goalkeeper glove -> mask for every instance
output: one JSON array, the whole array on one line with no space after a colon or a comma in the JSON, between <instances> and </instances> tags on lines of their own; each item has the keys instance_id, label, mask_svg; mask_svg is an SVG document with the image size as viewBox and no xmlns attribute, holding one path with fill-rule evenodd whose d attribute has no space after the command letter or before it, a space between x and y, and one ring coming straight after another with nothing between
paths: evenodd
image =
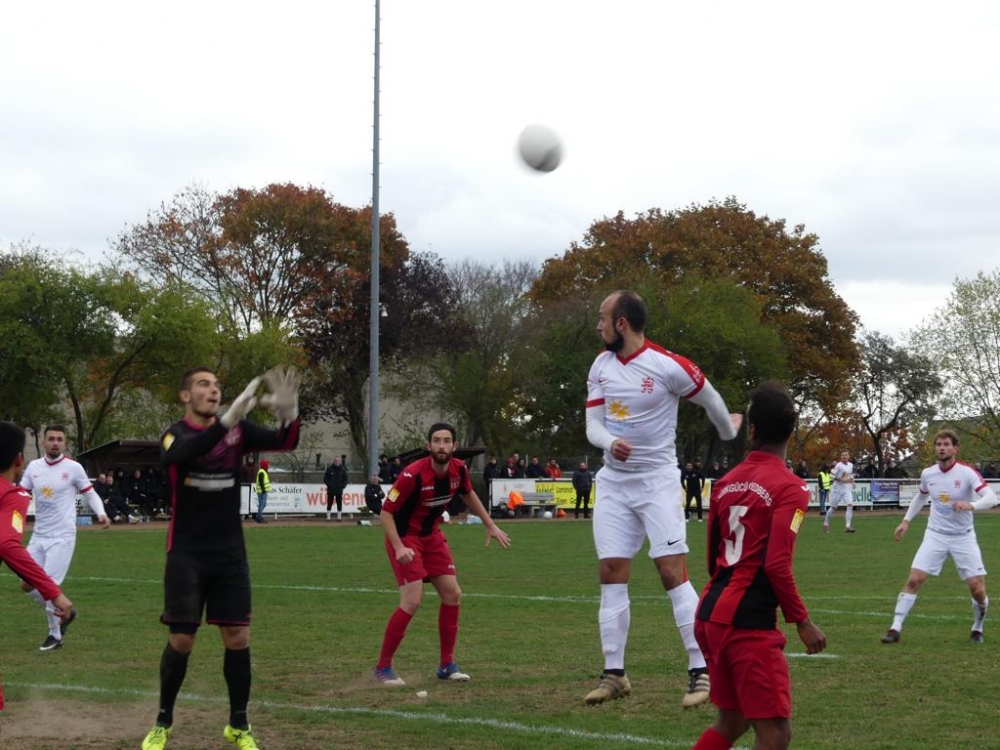
<instances>
[{"instance_id":1,"label":"goalkeeper glove","mask_svg":"<svg viewBox=\"0 0 1000 750\"><path fill-rule=\"evenodd\" d=\"M301 381L301 375L297 369L293 367L286 368L277 367L268 371L263 378L269 392L261 398L261 403L271 410L278 422L280 427L286 427L298 418L298 391Z\"/></svg>"},{"instance_id":2,"label":"goalkeeper glove","mask_svg":"<svg viewBox=\"0 0 1000 750\"><path fill-rule=\"evenodd\" d=\"M228 429L230 429L250 412L258 402L255 394L260 384L261 378L257 377L252 380L238 397L234 400L225 414L220 417L220 422Z\"/></svg>"}]
</instances>

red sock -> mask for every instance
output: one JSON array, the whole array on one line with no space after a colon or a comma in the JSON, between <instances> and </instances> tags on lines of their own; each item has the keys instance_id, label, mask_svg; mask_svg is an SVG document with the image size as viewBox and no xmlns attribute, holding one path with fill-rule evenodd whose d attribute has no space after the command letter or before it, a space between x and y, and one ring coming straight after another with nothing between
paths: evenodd
<instances>
[{"instance_id":1,"label":"red sock","mask_svg":"<svg viewBox=\"0 0 1000 750\"><path fill-rule=\"evenodd\" d=\"M404 637L408 625L413 616L398 607L392 615L387 623L377 667L379 669L391 667L394 655Z\"/></svg>"},{"instance_id":2,"label":"red sock","mask_svg":"<svg viewBox=\"0 0 1000 750\"><path fill-rule=\"evenodd\" d=\"M459 605L447 605L442 603L440 606L438 623L440 640L441 657L440 661L441 667L454 662L454 651L457 638L459 614Z\"/></svg>"},{"instance_id":3,"label":"red sock","mask_svg":"<svg viewBox=\"0 0 1000 750\"><path fill-rule=\"evenodd\" d=\"M730 742L720 733L710 727L706 729L691 750L729 750L732 746Z\"/></svg>"}]
</instances>

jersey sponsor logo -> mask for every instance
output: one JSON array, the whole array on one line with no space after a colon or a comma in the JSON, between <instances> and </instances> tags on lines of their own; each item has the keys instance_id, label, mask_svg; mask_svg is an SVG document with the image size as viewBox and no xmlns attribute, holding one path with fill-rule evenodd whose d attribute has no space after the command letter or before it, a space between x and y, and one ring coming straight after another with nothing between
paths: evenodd
<instances>
[{"instance_id":1,"label":"jersey sponsor logo","mask_svg":"<svg viewBox=\"0 0 1000 750\"><path fill-rule=\"evenodd\" d=\"M623 421L628 418L629 414L628 406L618 400L613 400L608 405L608 410L612 418L618 420Z\"/></svg>"},{"instance_id":2,"label":"jersey sponsor logo","mask_svg":"<svg viewBox=\"0 0 1000 750\"><path fill-rule=\"evenodd\" d=\"M805 512L801 509L797 509L794 514L790 526L791 531L795 534L798 534L800 527L805 516Z\"/></svg>"},{"instance_id":3,"label":"jersey sponsor logo","mask_svg":"<svg viewBox=\"0 0 1000 750\"><path fill-rule=\"evenodd\" d=\"M185 478L184 485L206 491L217 491L229 488L235 486L235 480L233 476L201 475L196 475L192 474Z\"/></svg>"},{"instance_id":4,"label":"jersey sponsor logo","mask_svg":"<svg viewBox=\"0 0 1000 750\"><path fill-rule=\"evenodd\" d=\"M435 497L424 501L424 505L431 507L435 507L439 506L444 505L450 502L452 495L447 495L445 496Z\"/></svg>"},{"instance_id":5,"label":"jersey sponsor logo","mask_svg":"<svg viewBox=\"0 0 1000 750\"><path fill-rule=\"evenodd\" d=\"M175 436L171 433L167 432L163 437L161 443L164 450L169 450L171 446L175 440Z\"/></svg>"},{"instance_id":6,"label":"jersey sponsor logo","mask_svg":"<svg viewBox=\"0 0 1000 750\"><path fill-rule=\"evenodd\" d=\"M24 530L24 519L20 512L14 511L12 515L12 527L18 534L22 534Z\"/></svg>"}]
</instances>

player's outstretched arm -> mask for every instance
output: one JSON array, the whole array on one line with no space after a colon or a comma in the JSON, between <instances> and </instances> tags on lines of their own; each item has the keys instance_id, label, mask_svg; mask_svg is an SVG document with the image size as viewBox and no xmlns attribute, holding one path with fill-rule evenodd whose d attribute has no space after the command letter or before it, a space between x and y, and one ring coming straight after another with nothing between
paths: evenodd
<instances>
[{"instance_id":1,"label":"player's outstretched arm","mask_svg":"<svg viewBox=\"0 0 1000 750\"><path fill-rule=\"evenodd\" d=\"M710 420L723 440L731 440L736 437L742 424L743 415L730 413L723 399L707 379L700 390L689 399L703 408Z\"/></svg>"},{"instance_id":2,"label":"player's outstretched arm","mask_svg":"<svg viewBox=\"0 0 1000 750\"><path fill-rule=\"evenodd\" d=\"M270 409L274 415L280 427L286 427L298 418L299 408L298 404L301 375L295 367L275 367L264 374L263 379L269 392L261 398L261 404Z\"/></svg>"},{"instance_id":3,"label":"player's outstretched arm","mask_svg":"<svg viewBox=\"0 0 1000 750\"><path fill-rule=\"evenodd\" d=\"M894 539L898 542L902 540L908 530L909 522L904 518L896 528L894 531Z\"/></svg>"}]
</instances>

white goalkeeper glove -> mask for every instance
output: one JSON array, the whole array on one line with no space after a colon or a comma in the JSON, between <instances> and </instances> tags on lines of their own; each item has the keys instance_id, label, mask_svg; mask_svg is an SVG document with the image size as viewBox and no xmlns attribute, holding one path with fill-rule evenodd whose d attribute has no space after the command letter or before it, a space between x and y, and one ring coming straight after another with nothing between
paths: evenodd
<instances>
[{"instance_id":1,"label":"white goalkeeper glove","mask_svg":"<svg viewBox=\"0 0 1000 750\"><path fill-rule=\"evenodd\" d=\"M288 426L298 418L298 392L301 381L301 375L295 367L275 367L264 374L263 379L269 392L261 398L261 403L270 409L282 428Z\"/></svg>"},{"instance_id":2,"label":"white goalkeeper glove","mask_svg":"<svg viewBox=\"0 0 1000 750\"><path fill-rule=\"evenodd\" d=\"M257 402L256 393L261 381L261 377L256 377L249 383L243 391L232 403L226 413L219 418L220 422L228 429L231 429L253 409Z\"/></svg>"}]
</instances>

